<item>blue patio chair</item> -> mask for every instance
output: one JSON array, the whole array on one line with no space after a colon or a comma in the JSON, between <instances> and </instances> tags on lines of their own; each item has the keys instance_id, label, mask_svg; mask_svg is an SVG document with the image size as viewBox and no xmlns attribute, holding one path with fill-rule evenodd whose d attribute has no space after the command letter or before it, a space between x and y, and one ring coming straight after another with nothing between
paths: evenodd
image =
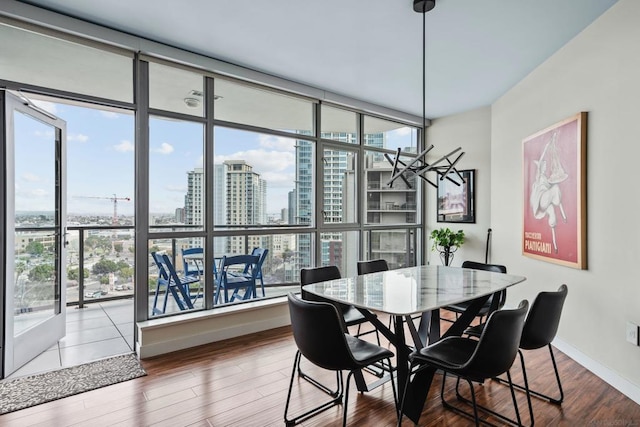
<instances>
[{"instance_id":1,"label":"blue patio chair","mask_svg":"<svg viewBox=\"0 0 640 427\"><path fill-rule=\"evenodd\" d=\"M203 284L202 277L204 273L204 250L200 247L194 247L192 248L188 248L182 249L183 272L185 276L197 276L200 280L200 286L195 297L191 297L193 301L203 296ZM214 262L214 280L217 280L216 269Z\"/></svg>"},{"instance_id":2,"label":"blue patio chair","mask_svg":"<svg viewBox=\"0 0 640 427\"><path fill-rule=\"evenodd\" d=\"M204 261L204 252L203 248L199 247L190 248L182 249L182 257L183 263L184 275L187 276L195 275L200 276L204 273L203 269Z\"/></svg>"},{"instance_id":3,"label":"blue patio chair","mask_svg":"<svg viewBox=\"0 0 640 427\"><path fill-rule=\"evenodd\" d=\"M265 292L262 271L262 266L265 259L268 253L268 249L256 247L257 248L253 248L251 255L260 257L258 263L256 266L257 271L256 278L260 283L263 298L265 296ZM250 275L251 273L249 264L247 265L241 274L246 275Z\"/></svg>"},{"instance_id":4,"label":"blue patio chair","mask_svg":"<svg viewBox=\"0 0 640 427\"><path fill-rule=\"evenodd\" d=\"M171 294L180 310L192 309L194 308L189 288L190 284L199 282L199 277L195 276L185 276L180 278L176 272L172 262L168 255L152 251L151 255L159 270L152 311L152 315L165 314L169 295ZM158 308L158 298L163 289L165 293L162 308Z\"/></svg>"},{"instance_id":5,"label":"blue patio chair","mask_svg":"<svg viewBox=\"0 0 640 427\"><path fill-rule=\"evenodd\" d=\"M220 258L219 266L217 286L214 299L214 303L219 303L221 292L224 296L224 303L228 303L237 300L246 300L256 297L256 283L258 272L257 266L259 262L260 257L253 255L236 255L234 256L224 256ZM230 298L229 296L229 290L233 290ZM246 270L248 274L242 274Z\"/></svg>"}]
</instances>

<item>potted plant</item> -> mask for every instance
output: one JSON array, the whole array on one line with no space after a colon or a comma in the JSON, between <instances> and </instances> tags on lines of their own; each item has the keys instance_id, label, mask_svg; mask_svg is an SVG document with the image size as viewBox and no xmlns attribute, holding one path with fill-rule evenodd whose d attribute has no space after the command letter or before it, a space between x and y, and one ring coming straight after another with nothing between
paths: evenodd
<instances>
[{"instance_id":1,"label":"potted plant","mask_svg":"<svg viewBox=\"0 0 640 427\"><path fill-rule=\"evenodd\" d=\"M448 228L438 228L440 229L435 229L431 232L430 237L433 241L432 250L438 250L444 266L448 266L453 261L454 253L464 242L464 231L460 230L454 232Z\"/></svg>"}]
</instances>

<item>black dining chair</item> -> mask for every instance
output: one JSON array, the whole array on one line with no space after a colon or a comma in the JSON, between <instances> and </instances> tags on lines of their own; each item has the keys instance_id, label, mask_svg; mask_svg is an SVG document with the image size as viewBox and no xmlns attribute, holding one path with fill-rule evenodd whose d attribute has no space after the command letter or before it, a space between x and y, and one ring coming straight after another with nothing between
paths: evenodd
<instances>
[{"instance_id":1,"label":"black dining chair","mask_svg":"<svg viewBox=\"0 0 640 427\"><path fill-rule=\"evenodd\" d=\"M360 334L360 326L367 321L363 314L354 307L346 304L342 304L334 301L330 301L307 292L303 288L301 294L303 299L317 301L328 302L336 306L342 314L347 327L358 325L357 336L374 332L378 333L376 329ZM332 280L341 278L340 269L336 266L323 266L312 268L302 268L300 274L301 288L309 284Z\"/></svg>"},{"instance_id":2,"label":"black dining chair","mask_svg":"<svg viewBox=\"0 0 640 427\"><path fill-rule=\"evenodd\" d=\"M389 267L387 261L383 259L373 259L375 260L361 261L357 261L357 274L360 275L379 272L388 271Z\"/></svg>"},{"instance_id":3,"label":"black dining chair","mask_svg":"<svg viewBox=\"0 0 640 427\"><path fill-rule=\"evenodd\" d=\"M464 261L461 267L477 270L489 271L499 273L507 273L507 269L506 266L497 264L489 264L472 261ZM465 312L473 301L466 301L444 307L443 309L456 313L456 317ZM480 324L487 315L491 313L494 295L492 295L480 309L477 315L480 319ZM506 290L500 291L498 300L495 306L497 310L504 306L506 299ZM451 321L450 319L444 318L442 320Z\"/></svg>"},{"instance_id":4,"label":"black dining chair","mask_svg":"<svg viewBox=\"0 0 640 427\"><path fill-rule=\"evenodd\" d=\"M360 334L360 328L363 323L367 322L366 318L355 307L328 300L307 292L303 288L305 285L342 278L338 266L323 266L314 268L303 268L300 273L301 289L301 295L304 300L330 303L336 307L343 317L343 321L346 327L353 326L358 326L356 337L375 332L378 344L380 344L377 328ZM298 364L298 375L328 394L334 396L339 392L339 387L333 390L304 373ZM346 328L344 332L349 332Z\"/></svg>"},{"instance_id":5,"label":"black dining chair","mask_svg":"<svg viewBox=\"0 0 640 427\"><path fill-rule=\"evenodd\" d=\"M532 426L534 423L534 417L530 395L545 399L551 403L559 405L563 402L564 395L560 378L551 343L556 335L563 307L568 291L567 285L563 284L554 292L540 292L536 297L526 318L518 351L524 380L524 386L514 383L514 387L527 393L527 399ZM528 379L524 358L522 350L536 350L544 347L548 347L558 387L559 397L555 398L529 388ZM483 333L484 325L477 325L464 332L470 336L479 337ZM504 382L502 378L497 377L493 379Z\"/></svg>"},{"instance_id":6,"label":"black dining chair","mask_svg":"<svg viewBox=\"0 0 640 427\"><path fill-rule=\"evenodd\" d=\"M494 377L506 373L511 390L511 394L518 425L522 424L509 369L515 360L523 329L525 317L529 306L528 301L523 300L516 309L494 311L489 316L479 340L467 337L450 336L420 350L414 351L409 357L411 368L415 372L428 368L443 370L444 375L442 380L441 399L444 407L474 419L476 426L480 426L479 409L511 423L510 419L486 407L477 404L473 382L483 383L485 379ZM446 401L444 397L447 373L458 377L458 384L460 379L464 379L469 385L471 392L471 404L474 410L472 414ZM405 384L405 391L401 396L406 396L410 375Z\"/></svg>"},{"instance_id":7,"label":"black dining chair","mask_svg":"<svg viewBox=\"0 0 640 427\"><path fill-rule=\"evenodd\" d=\"M346 333L343 319L334 305L325 302L305 301L289 292L288 299L293 335L298 349L295 356L285 408L284 418L286 426L293 426L299 424L323 411L341 403L343 404L343 418L342 425L346 426L350 379L356 371L360 370L369 365L384 361L390 364L390 358L394 356L393 352L385 348L352 336ZM302 356L315 365L324 369L335 371L338 378L338 393L326 402L293 418L289 419L289 408L294 380ZM394 398L394 407L396 406L397 396L393 381L390 381ZM345 392L342 371L349 371Z\"/></svg>"}]
</instances>

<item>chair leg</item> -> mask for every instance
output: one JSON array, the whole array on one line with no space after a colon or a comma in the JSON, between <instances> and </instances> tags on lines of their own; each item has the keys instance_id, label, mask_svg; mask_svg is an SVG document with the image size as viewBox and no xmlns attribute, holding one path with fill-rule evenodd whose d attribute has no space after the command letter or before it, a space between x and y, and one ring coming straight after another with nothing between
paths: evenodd
<instances>
[{"instance_id":1,"label":"chair leg","mask_svg":"<svg viewBox=\"0 0 640 427\"><path fill-rule=\"evenodd\" d=\"M342 427L346 427L348 402L349 392L350 381L354 371L350 371L347 377L346 384L346 388L343 405L343 418Z\"/></svg>"},{"instance_id":2,"label":"chair leg","mask_svg":"<svg viewBox=\"0 0 640 427\"><path fill-rule=\"evenodd\" d=\"M341 373L338 371L336 371L336 381L337 385L335 391L314 379L303 372L300 366L300 362L298 362L297 367L298 376L316 387L327 394L333 397L339 396L342 391L343 387L341 378Z\"/></svg>"},{"instance_id":3,"label":"chair leg","mask_svg":"<svg viewBox=\"0 0 640 427\"><path fill-rule=\"evenodd\" d=\"M155 293L152 311L152 315L159 314L164 314L164 312L157 308L158 298L158 297L160 293L160 289L161 285L157 283Z\"/></svg>"},{"instance_id":4,"label":"chair leg","mask_svg":"<svg viewBox=\"0 0 640 427\"><path fill-rule=\"evenodd\" d=\"M474 410L473 414L463 410L462 409L447 402L444 396L445 392L445 387L447 372L443 372L442 384L441 389L441 402L444 408L450 410L466 417L474 419L476 426L479 426L479 416L478 416L474 390L471 382L467 380L469 384L472 396L472 401L468 401L467 399L463 398L462 400L466 401L473 405ZM457 378L456 390L458 386L459 377Z\"/></svg>"},{"instance_id":5,"label":"chair leg","mask_svg":"<svg viewBox=\"0 0 640 427\"><path fill-rule=\"evenodd\" d=\"M290 382L287 398L285 406L284 420L287 427L295 426L332 407L341 403L343 398L342 381L342 375L341 371L336 371L339 380L340 388L339 393L330 400L291 419L288 418L289 405L291 397L294 379L297 371L299 367L302 355L297 350L294 362ZM345 404L345 413L346 411L346 402Z\"/></svg>"},{"instance_id":6,"label":"chair leg","mask_svg":"<svg viewBox=\"0 0 640 427\"><path fill-rule=\"evenodd\" d=\"M528 392L532 395L544 399L553 404L560 405L562 404L564 398L564 394L558 370L553 351L551 344L548 344L551 359L558 387L559 393L559 398L554 398L550 396L534 390L529 389ZM527 383L523 386L518 384L513 384L514 388L526 392L528 388ZM524 358L520 350L521 363L524 376L526 380L526 370L524 360ZM506 382L503 378L494 378L493 379L502 383Z\"/></svg>"},{"instance_id":7,"label":"chair leg","mask_svg":"<svg viewBox=\"0 0 640 427\"><path fill-rule=\"evenodd\" d=\"M490 409L482 405L478 404L475 398L475 391L473 387L473 383L469 380L465 378L465 381L468 383L471 390L472 399L470 400L459 393L459 389L460 377L457 377L455 393L458 400L466 404L470 405L474 408L474 412L473 416L476 420L476 426L479 422L477 411L480 410L506 422L512 424L519 426L523 426L515 395L514 386L511 380L510 372L507 371L508 382L510 385L511 394L517 421L509 418L504 415ZM444 400L444 392L446 375L445 371L443 379L441 394L441 399L444 407L471 418L472 414L461 409ZM481 420L483 424L494 425L485 420Z\"/></svg>"},{"instance_id":8,"label":"chair leg","mask_svg":"<svg viewBox=\"0 0 640 427\"><path fill-rule=\"evenodd\" d=\"M533 427L534 423L535 423L531 399L531 395L525 366L523 354L521 350L518 350L520 360L523 374L524 383L524 387L526 395L529 412L531 422L531 426ZM516 388L516 385L512 383L512 388Z\"/></svg>"},{"instance_id":9,"label":"chair leg","mask_svg":"<svg viewBox=\"0 0 640 427\"><path fill-rule=\"evenodd\" d=\"M510 373L510 371L507 371L507 375L509 383L511 395L516 415L517 423L518 426L523 426L519 411L512 380ZM533 424L533 417L532 419L532 426Z\"/></svg>"}]
</instances>

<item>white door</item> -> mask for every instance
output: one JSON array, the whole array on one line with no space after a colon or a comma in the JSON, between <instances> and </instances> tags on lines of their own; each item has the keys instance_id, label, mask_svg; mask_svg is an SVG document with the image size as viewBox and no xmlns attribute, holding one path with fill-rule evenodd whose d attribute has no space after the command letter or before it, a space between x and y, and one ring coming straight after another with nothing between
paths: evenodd
<instances>
[{"instance_id":1,"label":"white door","mask_svg":"<svg viewBox=\"0 0 640 427\"><path fill-rule=\"evenodd\" d=\"M63 285L66 281L66 180L65 160L66 152L66 123L51 114L37 108L27 100L5 91L0 93L3 100L5 116L3 131L5 144L3 159L5 174L3 193L5 201L4 209L5 225L3 246L6 260L4 267L5 298L4 302L3 377L6 377L55 344L65 335L66 292Z\"/></svg>"}]
</instances>

